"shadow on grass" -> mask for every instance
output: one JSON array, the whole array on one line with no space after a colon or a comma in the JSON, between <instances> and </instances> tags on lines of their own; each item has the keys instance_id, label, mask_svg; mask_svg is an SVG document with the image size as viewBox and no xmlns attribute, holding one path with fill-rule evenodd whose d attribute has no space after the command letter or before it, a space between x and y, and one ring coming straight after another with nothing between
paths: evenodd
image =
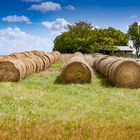
<instances>
[{"instance_id":1,"label":"shadow on grass","mask_svg":"<svg viewBox=\"0 0 140 140\"><path fill-rule=\"evenodd\" d=\"M54 84L63 84L61 81L60 76L57 76L54 82Z\"/></svg>"},{"instance_id":2,"label":"shadow on grass","mask_svg":"<svg viewBox=\"0 0 140 140\"><path fill-rule=\"evenodd\" d=\"M108 88L110 88L115 87L107 80L108 79L104 77L100 74L96 72L95 71L95 75L98 80L99 80L99 84L103 87ZM63 85L61 84L66 85L70 84L68 83L63 83L60 77L61 76L57 76L55 82L54 80L54 84L55 84L61 85L59 84ZM84 85L84 84L83 83L83 85Z\"/></svg>"},{"instance_id":3,"label":"shadow on grass","mask_svg":"<svg viewBox=\"0 0 140 140\"><path fill-rule=\"evenodd\" d=\"M100 85L106 88L109 88L114 87L108 80L107 78L102 76L102 75L97 72L95 72L95 74L97 78L99 81Z\"/></svg>"}]
</instances>

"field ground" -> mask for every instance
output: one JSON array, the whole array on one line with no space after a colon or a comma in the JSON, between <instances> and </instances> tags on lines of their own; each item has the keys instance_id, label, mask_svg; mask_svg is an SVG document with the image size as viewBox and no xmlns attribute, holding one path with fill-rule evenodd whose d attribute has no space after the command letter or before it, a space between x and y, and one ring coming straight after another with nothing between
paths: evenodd
<instances>
[{"instance_id":1,"label":"field ground","mask_svg":"<svg viewBox=\"0 0 140 140\"><path fill-rule=\"evenodd\" d=\"M78 84L71 84L63 85L58 83L56 79L60 72L60 69L63 63L60 62L55 64L47 71L39 74L33 75L26 79L18 83L0 83L0 140L24 140L28 139L35 140L99 140L140 140L140 89L126 89L113 87L102 77L97 74L93 74L93 79L91 84L86 84L82 85Z\"/></svg>"}]
</instances>

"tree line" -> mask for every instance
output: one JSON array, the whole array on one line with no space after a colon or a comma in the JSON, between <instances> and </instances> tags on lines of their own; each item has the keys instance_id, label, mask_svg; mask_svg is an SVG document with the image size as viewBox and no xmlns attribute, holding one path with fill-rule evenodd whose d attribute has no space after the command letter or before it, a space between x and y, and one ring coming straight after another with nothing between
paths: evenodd
<instances>
[{"instance_id":1,"label":"tree line","mask_svg":"<svg viewBox=\"0 0 140 140\"><path fill-rule=\"evenodd\" d=\"M103 50L106 51L112 51L112 52L118 49L118 46L127 46L128 42L128 40L131 40L132 41L134 46L136 49L136 53L138 54L140 50L139 51L140 45L139 47L140 41L139 35L140 33L140 29L138 23L136 23L136 22L129 26L129 28L128 33L124 33L121 31L112 27L104 28L95 28L89 23L83 21L79 21L72 25L67 25L66 30L66 32L64 32L60 35L55 38L54 42L54 46L53 50L56 50L61 52L62 53L73 53L77 51L79 51L83 53L90 53L99 52Z\"/></svg>"}]
</instances>

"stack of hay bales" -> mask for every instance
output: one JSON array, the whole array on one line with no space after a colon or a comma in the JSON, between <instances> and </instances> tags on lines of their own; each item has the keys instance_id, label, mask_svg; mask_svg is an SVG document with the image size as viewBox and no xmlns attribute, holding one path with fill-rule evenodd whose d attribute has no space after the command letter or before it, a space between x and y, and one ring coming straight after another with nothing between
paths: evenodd
<instances>
[{"instance_id":1,"label":"stack of hay bales","mask_svg":"<svg viewBox=\"0 0 140 140\"><path fill-rule=\"evenodd\" d=\"M140 86L140 67L136 61L131 59L122 58L107 56L108 55L95 54L94 56L93 54L94 60L94 64L93 64L95 69L104 76L114 85L120 87L135 88L139 88Z\"/></svg>"},{"instance_id":2,"label":"stack of hay bales","mask_svg":"<svg viewBox=\"0 0 140 140\"><path fill-rule=\"evenodd\" d=\"M91 81L92 75L92 71L88 64L85 62L83 54L79 53L81 52L77 52L75 53L70 57L67 59L65 63L61 72L60 79L61 82L64 83L90 83Z\"/></svg>"},{"instance_id":3,"label":"stack of hay bales","mask_svg":"<svg viewBox=\"0 0 140 140\"><path fill-rule=\"evenodd\" d=\"M34 73L38 73L45 70L50 67L53 63L60 59L61 56L59 52L46 53L42 51L29 51L31 52L27 52L13 53L12 54L0 57L0 81L2 81L7 82L5 81L17 82L23 79L24 79L30 75Z\"/></svg>"}]
</instances>

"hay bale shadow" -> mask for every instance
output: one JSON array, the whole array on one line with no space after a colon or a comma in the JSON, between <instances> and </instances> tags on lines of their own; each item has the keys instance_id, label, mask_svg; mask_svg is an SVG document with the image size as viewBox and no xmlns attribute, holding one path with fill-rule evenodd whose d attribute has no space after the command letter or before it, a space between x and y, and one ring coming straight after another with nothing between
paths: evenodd
<instances>
[{"instance_id":1,"label":"hay bale shadow","mask_svg":"<svg viewBox=\"0 0 140 140\"><path fill-rule=\"evenodd\" d=\"M114 87L110 82L109 80L108 82L108 79L97 72L95 72L95 74L97 78L99 81L99 82L101 85L102 86L106 88L110 88Z\"/></svg>"}]
</instances>

